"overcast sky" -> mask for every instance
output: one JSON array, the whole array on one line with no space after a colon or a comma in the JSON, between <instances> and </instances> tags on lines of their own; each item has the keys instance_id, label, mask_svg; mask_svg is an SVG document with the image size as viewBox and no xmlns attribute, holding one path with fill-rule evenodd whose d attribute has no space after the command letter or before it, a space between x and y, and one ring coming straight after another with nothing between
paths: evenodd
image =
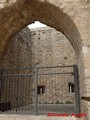
<instances>
[{"instance_id":1,"label":"overcast sky","mask_svg":"<svg viewBox=\"0 0 90 120\"><path fill-rule=\"evenodd\" d=\"M35 28L46 27L46 25L41 23L38 21L36 21L36 22L29 25L27 26L30 28Z\"/></svg>"}]
</instances>

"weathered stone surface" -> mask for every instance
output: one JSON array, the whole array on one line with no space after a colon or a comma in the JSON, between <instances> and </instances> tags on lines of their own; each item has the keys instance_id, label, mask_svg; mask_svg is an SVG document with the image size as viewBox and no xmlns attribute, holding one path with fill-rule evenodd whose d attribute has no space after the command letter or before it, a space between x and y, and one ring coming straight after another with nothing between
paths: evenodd
<instances>
[{"instance_id":1,"label":"weathered stone surface","mask_svg":"<svg viewBox=\"0 0 90 120\"><path fill-rule=\"evenodd\" d=\"M72 65L76 64L76 59L75 52L71 44L67 38L62 34L54 29L49 27L44 27L46 28L30 29L30 30L27 28L24 29L15 36L12 39L10 43L7 48L7 50L1 62L2 65L0 67L9 69L10 68L19 68L34 67L39 66L37 67L52 66ZM45 87L45 93L41 95L42 94L38 95L38 99L39 103L44 103L42 104L51 103L55 104L60 103L67 103L68 101L72 103L75 103L75 93L73 93L69 92L69 82L73 83L74 85L74 79L73 75L69 74L71 75L64 75L42 76L38 77L39 83L38 81L38 86L44 85ZM32 86L35 86L33 82L30 82L35 80L31 76L29 80L26 76L26 79L21 79L19 76L20 91L18 101L18 105L21 106L29 103L28 102L26 99L26 98L30 99L31 96L33 98L32 93L35 94L33 91L29 91L32 89L31 85ZM16 98L15 100L11 98L17 96L17 92L13 91L14 92L10 92L13 90L12 86L16 88L17 82L18 84L18 79L16 78L15 80L6 78L8 82L2 81L3 87L5 83L8 84L9 88L7 87L8 88L8 92L6 92L7 90L2 87L2 94L1 101L4 102L6 98L7 102L11 102L13 108L16 107ZM68 71L73 72L73 68L66 68L62 69L55 69L51 72L70 72ZM27 84L28 83L26 91L24 91L23 87L24 89L25 80L27 80ZM47 68L46 70L38 71L41 72L49 72ZM29 93L24 96L24 92L25 94L27 91L28 88ZM11 69L10 74L14 74L15 72L14 70L14 73ZM18 71L23 74L24 74L25 71ZM7 73L3 71L3 74ZM13 83L9 83L12 81L13 81ZM14 86L12 85L14 82ZM34 90L35 88L33 87L33 88ZM6 96L8 97L3 97ZM31 101L34 102L33 100ZM26 103L24 102L27 101ZM22 103L21 101L22 99Z\"/></svg>"},{"instance_id":2,"label":"weathered stone surface","mask_svg":"<svg viewBox=\"0 0 90 120\"><path fill-rule=\"evenodd\" d=\"M30 29L31 38L31 42L32 58L32 66L57 66L68 65L72 65L76 64L76 57L75 52L71 44L68 40L63 34L58 31L55 30L55 29L48 27L46 27L44 28Z\"/></svg>"},{"instance_id":3,"label":"weathered stone surface","mask_svg":"<svg viewBox=\"0 0 90 120\"><path fill-rule=\"evenodd\" d=\"M3 114L5 115L0 115L0 120L43 120L41 119L46 120L52 120L50 119L55 120L83 120L79 118L80 119L73 117L49 117L45 115L36 116L30 115L12 115L14 116L10 115L7 115Z\"/></svg>"},{"instance_id":4,"label":"weathered stone surface","mask_svg":"<svg viewBox=\"0 0 90 120\"><path fill-rule=\"evenodd\" d=\"M2 60L0 61L1 65L0 63L0 68L7 69L11 69L22 68L31 67L32 62L30 61L32 61L31 54L32 56L31 47L31 39L30 41L31 37L30 32L28 28L25 28L11 39L10 43L7 47L7 49L4 55ZM15 89L17 89L18 83L18 77L15 78L15 79L11 77L11 78L0 79L2 81L2 85L0 82L0 84L2 87L1 97L0 102L6 102L6 101L11 103L12 108L15 108L17 105L16 99L17 97L17 93ZM23 80L21 76L20 78L19 76L20 87L19 85L20 90L18 92L19 96L18 97L18 106L22 106L30 103L31 102L31 93L30 89L31 85L31 78L27 77L28 78L22 77L24 78ZM12 70L7 72L11 74L16 74L20 73L25 74L25 72L28 72L28 70L22 71ZM26 90L24 89L23 89L25 84L25 80L27 81L27 85ZM2 74L7 74L6 71L2 71ZM26 103L26 99L29 99L30 101L27 101ZM29 92L28 91L28 95L27 92L27 88ZM7 84L7 87L4 86ZM14 87L14 91L13 89ZM26 93L26 97L25 95Z\"/></svg>"},{"instance_id":5,"label":"weathered stone surface","mask_svg":"<svg viewBox=\"0 0 90 120\"><path fill-rule=\"evenodd\" d=\"M55 28L60 31L69 39L73 46L76 52L76 54L78 57L78 65L79 71L80 85L83 81L85 78L86 80L88 75L88 80L90 77L88 74L90 74L89 71L86 74L85 67L89 67L86 69L89 69L90 69L88 64L87 61L88 58L84 56L86 55L84 54L89 54L90 40L90 0L74 0L76 1L70 0L63 0L65 1L59 0L16 0L1 0L0 3L0 60L4 52L9 41L12 36L26 26L26 25L31 23L35 21L36 20L38 20L50 26ZM86 93L90 98L90 92L88 95L87 91L84 95L85 98ZM88 50L87 48L88 46Z\"/></svg>"},{"instance_id":6,"label":"weathered stone surface","mask_svg":"<svg viewBox=\"0 0 90 120\"><path fill-rule=\"evenodd\" d=\"M45 66L59 66L68 65L72 65L76 64L76 57L75 52L72 46L66 37L58 31L55 30L55 29L48 27L43 28L31 29L30 28L31 37L31 41L32 59L32 65L33 67L38 66L42 67ZM39 86L44 85L46 90L44 94L38 96L39 102L40 103L54 103L54 104L58 102L61 103L66 103L67 101L71 101L73 104L75 101L75 94L73 93L69 93L69 89L68 84L69 82L74 83L74 79L72 75L56 75L50 76L51 75L47 76L39 76L38 78L39 80L38 84ZM61 71L65 72L72 71L72 69L67 68L62 70L58 69L51 69L54 72L61 72ZM43 69L38 72L49 72L50 69ZM49 85L50 83L50 87Z\"/></svg>"},{"instance_id":7,"label":"weathered stone surface","mask_svg":"<svg viewBox=\"0 0 90 120\"><path fill-rule=\"evenodd\" d=\"M78 53L80 51L77 51L79 46L78 46L81 39L88 39L85 37L89 37L89 35L85 34L89 31L89 27L88 29L84 29L86 26L87 28L87 23L89 20L89 1L85 1L77 0L76 1L70 0L66 1L68 0L61 1L61 0L40 0L36 1L36 0L31 1L27 0L11 0L9 1L5 1L1 2L1 9L0 13L1 19L0 24L2 25L0 26L4 28L4 32L6 30L10 32L8 32L8 36L9 36L14 33L15 33L24 27L25 25L30 23L36 20L40 20L40 21L57 29L64 33L69 39ZM2 46L1 51L3 50L3 46L5 45L5 42ZM6 41L2 39L1 42L2 44L2 41ZM85 33L84 37L83 34L83 33ZM82 37L81 35L82 33Z\"/></svg>"}]
</instances>

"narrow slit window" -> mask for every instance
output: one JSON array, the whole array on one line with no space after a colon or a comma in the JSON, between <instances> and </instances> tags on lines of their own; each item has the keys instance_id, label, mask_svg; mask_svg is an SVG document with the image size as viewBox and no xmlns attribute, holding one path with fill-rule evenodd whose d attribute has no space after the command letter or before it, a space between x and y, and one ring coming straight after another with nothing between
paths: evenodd
<instances>
[{"instance_id":1,"label":"narrow slit window","mask_svg":"<svg viewBox=\"0 0 90 120\"><path fill-rule=\"evenodd\" d=\"M74 93L75 91L75 87L73 83L69 83L68 85L69 89L69 93Z\"/></svg>"},{"instance_id":2,"label":"narrow slit window","mask_svg":"<svg viewBox=\"0 0 90 120\"><path fill-rule=\"evenodd\" d=\"M44 94L45 92L45 86L38 86L37 89L37 94Z\"/></svg>"}]
</instances>

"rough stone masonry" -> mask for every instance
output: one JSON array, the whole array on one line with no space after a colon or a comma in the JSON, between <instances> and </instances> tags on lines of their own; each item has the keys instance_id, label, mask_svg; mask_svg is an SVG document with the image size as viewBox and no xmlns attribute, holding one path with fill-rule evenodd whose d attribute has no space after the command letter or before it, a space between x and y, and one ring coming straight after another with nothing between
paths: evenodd
<instances>
[{"instance_id":1,"label":"rough stone masonry","mask_svg":"<svg viewBox=\"0 0 90 120\"><path fill-rule=\"evenodd\" d=\"M13 68L17 68L36 67L40 67L59 66L72 65L76 64L76 57L75 52L71 44L65 36L61 33L52 28L48 27L44 27L46 28L30 29L30 30L27 28L24 29L12 39L7 49L7 52L5 53L3 58L1 62L2 64L1 68L8 68L6 69ZM45 86L45 92L44 94L40 94L38 95L38 99L40 104L58 104L63 103L65 104L69 102L72 104L75 103L75 90L73 93L69 92L69 85L70 81L73 85L74 83L74 79L73 75L55 75L51 76L43 76L38 78L38 86ZM12 87L14 83L15 84L14 89L18 88L15 86L17 85L18 87L18 78L12 81L13 80L9 78L9 79L6 78L7 83L10 88L11 89L7 88L8 90L7 95L6 92L7 90L5 89L4 80L3 81L2 93L2 97L1 101L4 102L4 101L11 102L12 108L15 108L16 106L16 98L15 100L13 99L12 101L13 96L15 98L17 97L17 93L15 91L14 92ZM30 104L31 102L26 100L27 98L28 100L30 95L32 99L33 98L32 94L33 95L34 94L32 90L31 90L29 94L25 94L27 95L27 97L23 94L28 92L23 89L25 83L23 79L20 77L19 76L20 86L20 90L19 94L18 105L19 107L25 105ZM27 88L28 90L32 89L35 89L31 87L35 83L30 82L31 84L30 86L29 81L29 79L26 79L28 83ZM61 72L67 72L70 70L66 68ZM60 72L60 69L55 69L59 72ZM11 73L14 74L14 72L12 71L10 71ZM33 81L33 79L32 77L30 81ZM7 73L3 71L3 74ZM51 84L52 87L51 88L49 84ZM48 70L45 70L45 72L47 71L48 73ZM32 104L34 101L32 100ZM13 92L13 93L11 92L12 90ZM59 86L61 85L62 87Z\"/></svg>"},{"instance_id":2,"label":"rough stone masonry","mask_svg":"<svg viewBox=\"0 0 90 120\"><path fill-rule=\"evenodd\" d=\"M90 0L74 0L76 1L70 0L63 0L65 1L59 0L35 0L31 1L27 0L1 0L0 3L0 59L2 58L5 51L6 51L7 45L8 44L10 43L10 39L13 36L23 28L29 24L37 20L50 26L57 29L59 31L63 33L69 40L72 44L75 50L75 52L77 56L77 60L79 72L80 92L80 100L81 106L80 104L81 112L85 112L89 115L84 119L90 119L90 21Z\"/></svg>"}]
</instances>

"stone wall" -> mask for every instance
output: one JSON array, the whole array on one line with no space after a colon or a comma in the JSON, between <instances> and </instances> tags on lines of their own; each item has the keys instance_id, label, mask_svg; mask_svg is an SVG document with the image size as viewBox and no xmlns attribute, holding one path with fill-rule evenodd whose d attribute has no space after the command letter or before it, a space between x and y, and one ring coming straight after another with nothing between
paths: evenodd
<instances>
[{"instance_id":1,"label":"stone wall","mask_svg":"<svg viewBox=\"0 0 90 120\"><path fill-rule=\"evenodd\" d=\"M8 45L7 49L2 60L0 62L0 67L3 68L11 68L26 67L30 67L32 63L31 60L32 60L31 55L31 43L30 39L31 37L30 32L28 28L23 29L21 32L20 32L14 37L12 39Z\"/></svg>"},{"instance_id":2,"label":"stone wall","mask_svg":"<svg viewBox=\"0 0 90 120\"><path fill-rule=\"evenodd\" d=\"M33 1L25 0L1 0L0 3L0 59L1 59L4 52L5 50L6 52L7 42L8 44L10 39L9 39L12 35L16 33L26 26L26 25L31 23L35 21L36 20L38 20L50 26L55 28L64 34L70 40L73 45L77 55L77 57L79 72L80 88L81 98L85 98L84 101L90 104L90 79L90 34L90 0L63 0L65 1L59 0L31 0ZM90 114L89 114L87 119L89 120L90 118ZM90 106L88 106L88 111L90 108ZM88 98L88 102L87 100Z\"/></svg>"},{"instance_id":3,"label":"stone wall","mask_svg":"<svg viewBox=\"0 0 90 120\"><path fill-rule=\"evenodd\" d=\"M52 28L48 27L44 28L34 29L29 30L28 28L22 30L17 36L12 39L10 46L7 48L7 52L6 52L2 61L1 60L2 66L0 67L5 68L9 68L28 67L34 67L53 66L72 65L76 64L76 59L75 52L71 44L65 36L59 32ZM68 82L74 83L74 79L72 74L64 76L66 75L40 76L38 78L38 86L45 86L45 93L38 96L39 103L46 104L54 103L55 104L71 102L71 103L75 103L75 94L73 93L69 93ZM36 89L31 87L33 85L30 85L32 78L20 77L19 78L19 83L22 85L19 85L20 89L19 93L18 91L19 96L18 103L18 107L23 105L30 104L31 104L31 98L28 98L28 96L32 95L31 89ZM16 107L16 100L14 101L12 101L11 97L17 98L17 91L13 91L11 95L10 93L9 96L8 93L14 89L17 89L18 82L18 78L16 77L17 78L10 77L7 85L7 86L11 86L7 93L7 95L7 96L2 99L2 101L4 101L3 99L7 99L7 101L11 101L13 107ZM51 72L66 72L71 72L70 68L68 69L57 69L57 67L54 71L54 69L51 69ZM18 72L24 74L30 72L28 71L26 72ZM27 90L31 91L26 95L22 93L27 93ZM5 88L3 92L2 90L2 94L5 94ZM26 86L27 88L26 90L22 89ZM25 80L27 81L27 86L25 83L24 79ZM44 72L49 72L49 69L48 69ZM43 72L45 71L43 70L42 70L38 72ZM11 72L12 74L16 74L15 72ZM14 79L12 84L11 82L11 80ZM30 99L30 101L27 101L27 99ZM13 86L14 88L11 87Z\"/></svg>"},{"instance_id":4,"label":"stone wall","mask_svg":"<svg viewBox=\"0 0 90 120\"><path fill-rule=\"evenodd\" d=\"M30 70L21 70L23 69L19 70L16 68L22 68L31 67L32 62L30 61L32 60L31 55L32 54L31 49L31 40L30 42L31 37L30 32L28 28L25 28L14 37L12 39L10 42L10 43L7 48L7 51L5 53L3 59L0 61L1 65L0 63L0 68L5 69L6 69L1 72L1 74L5 75L14 74L23 74L28 73L28 71L30 72ZM31 100L26 102L26 98L30 99L29 97L31 93L30 92L31 92L29 88L30 88L30 83L31 78L30 77L20 76L11 76L9 77L5 76L7 77L2 77L1 82L0 81L1 86L0 91L1 89L1 103L4 102L10 102L13 109L14 108L17 106L17 96L18 98L18 107L26 104L31 102ZM24 88L25 81L26 79L27 84L27 88L29 89L30 93L29 91L27 95L27 91ZM6 70L8 69L14 69L12 70ZM18 89L18 94L17 92Z\"/></svg>"},{"instance_id":5,"label":"stone wall","mask_svg":"<svg viewBox=\"0 0 90 120\"><path fill-rule=\"evenodd\" d=\"M76 64L76 59L75 52L71 44L65 36L61 33L52 28L48 27L44 27L46 28L41 28L33 29L29 30L31 31L31 42L32 48L31 46L32 54L32 64L33 68L35 66L39 67L38 66L44 67L45 66L59 66L68 65L72 65ZM71 101L73 104L75 101L75 94L73 93L69 93L68 84L70 82L74 83L74 79L72 75L52 75L54 76L49 75L47 76L39 76L38 79L38 86L45 86L46 88L46 90L44 94L40 95L38 95L40 104L41 103L57 103L58 100L58 103L66 103L67 101ZM57 69L45 69L38 71L41 73L50 72L49 70L51 70L51 72L57 72L64 71L62 72L74 71L69 69L71 68L64 68L63 70L59 69L55 68Z\"/></svg>"},{"instance_id":6,"label":"stone wall","mask_svg":"<svg viewBox=\"0 0 90 120\"><path fill-rule=\"evenodd\" d=\"M42 28L32 29L30 30L31 34L31 42L32 48L31 46L32 54L32 66L56 66L67 65L71 65L76 64L76 57L75 52L71 44L68 40L63 34L58 31L54 29L49 27L44 27L46 28Z\"/></svg>"}]
</instances>

